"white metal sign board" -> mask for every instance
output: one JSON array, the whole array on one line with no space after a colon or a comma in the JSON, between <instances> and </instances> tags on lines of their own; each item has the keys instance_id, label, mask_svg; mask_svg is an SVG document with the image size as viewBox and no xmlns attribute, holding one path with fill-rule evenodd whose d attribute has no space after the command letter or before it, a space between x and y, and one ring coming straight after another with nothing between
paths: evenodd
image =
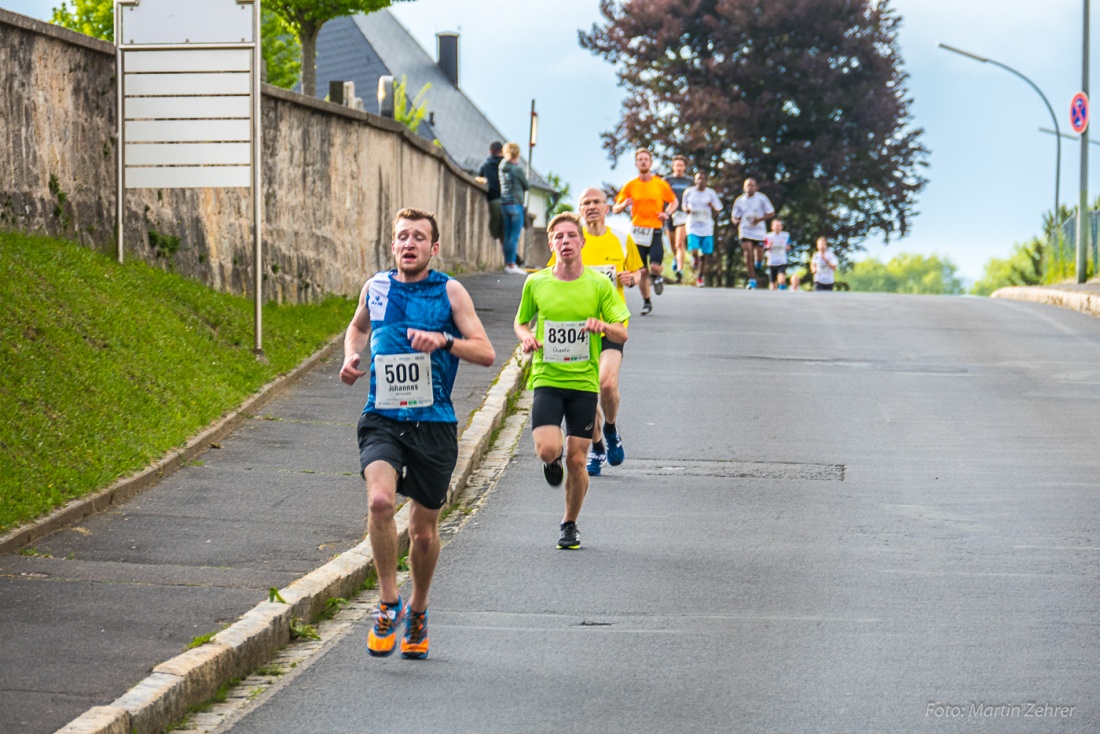
<instances>
[{"instance_id":1,"label":"white metal sign board","mask_svg":"<svg viewBox=\"0 0 1100 734\"><path fill-rule=\"evenodd\" d=\"M119 0L122 12L121 20L123 35L117 37L124 45L177 44L201 43L205 44L252 43L255 39L252 2L237 2L233 0L142 0L128 3L124 0Z\"/></svg>"},{"instance_id":2,"label":"white metal sign board","mask_svg":"<svg viewBox=\"0 0 1100 734\"><path fill-rule=\"evenodd\" d=\"M259 3L248 0L116 0L116 28L119 47L121 175L123 189L249 187L252 183L258 126L258 65Z\"/></svg>"},{"instance_id":3,"label":"white metal sign board","mask_svg":"<svg viewBox=\"0 0 1100 734\"><path fill-rule=\"evenodd\" d=\"M261 230L260 163L260 0L115 0L115 36L117 42L118 118L118 260L123 261L124 195L127 189L168 188L251 188L253 202L257 319L256 351L260 351Z\"/></svg>"}]
</instances>

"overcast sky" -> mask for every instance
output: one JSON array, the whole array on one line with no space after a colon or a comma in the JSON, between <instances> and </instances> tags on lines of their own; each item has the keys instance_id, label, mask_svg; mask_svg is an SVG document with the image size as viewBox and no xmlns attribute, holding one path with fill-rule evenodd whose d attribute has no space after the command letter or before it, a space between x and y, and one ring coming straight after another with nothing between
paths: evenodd
<instances>
[{"instance_id":1,"label":"overcast sky","mask_svg":"<svg viewBox=\"0 0 1100 734\"><path fill-rule=\"evenodd\" d=\"M1040 233L1042 214L1054 205L1055 137L1038 131L1053 122L1037 93L1006 71L935 48L939 40L1009 65L1034 81L1048 98L1063 132L1069 132L1069 101L1082 84L1082 0L893 0L891 4L904 19L900 40L912 103L913 126L925 129L924 141L930 151L927 186L920 199L910 236L887 246L866 242L869 255L885 259L900 251L949 255L967 279L979 278L989 257L1006 257L1013 243ZM577 31L600 21L597 0L419 0L394 5L394 13L433 56L435 32L460 32L460 85L508 138L525 143L532 97L540 114L539 142L534 155L535 168L560 174L575 191L606 181L622 184L634 174L628 160L614 170L601 147L599 134L615 126L623 96L611 65L578 47ZM1076 203L1079 189L1079 142L1064 140L1062 148L1061 202ZM47 20L58 0L0 0L0 7ZM1090 202L1100 194L1100 158L1090 165Z\"/></svg>"}]
</instances>

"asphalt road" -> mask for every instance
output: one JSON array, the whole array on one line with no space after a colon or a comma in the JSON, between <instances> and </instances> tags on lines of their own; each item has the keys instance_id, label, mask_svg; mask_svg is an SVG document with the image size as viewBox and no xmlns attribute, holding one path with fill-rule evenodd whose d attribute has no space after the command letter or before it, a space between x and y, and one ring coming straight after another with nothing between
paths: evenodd
<instances>
[{"instance_id":1,"label":"asphalt road","mask_svg":"<svg viewBox=\"0 0 1100 734\"><path fill-rule=\"evenodd\" d=\"M1100 446L1100 320L1049 307L972 298L754 292L668 288L651 316L633 320L622 377L626 463L594 480L581 520L582 550L554 551L562 494L544 484L527 432L487 504L444 550L433 590L430 660L369 659L365 622L231 728L232 734L361 731L476 732L1094 732L1100 729Z\"/></svg>"}]
</instances>

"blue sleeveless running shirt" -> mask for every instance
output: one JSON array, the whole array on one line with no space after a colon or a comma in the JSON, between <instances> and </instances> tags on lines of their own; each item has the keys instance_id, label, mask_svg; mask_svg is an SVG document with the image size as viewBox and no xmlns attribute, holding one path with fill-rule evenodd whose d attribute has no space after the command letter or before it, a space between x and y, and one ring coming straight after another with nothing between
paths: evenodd
<instances>
[{"instance_id":1,"label":"blue sleeveless running shirt","mask_svg":"<svg viewBox=\"0 0 1100 734\"><path fill-rule=\"evenodd\" d=\"M370 348L371 352L370 389L364 412L372 412L397 421L457 422L451 399L451 392L460 360L448 351L437 349L429 354L432 372L432 405L426 407L376 408L376 380L375 359L376 355L415 354L407 335L408 328L449 333L456 337L462 337L455 323L446 289L450 276L433 270L420 282L406 283L395 280L396 270L377 273L368 283L367 301L371 324Z\"/></svg>"}]
</instances>

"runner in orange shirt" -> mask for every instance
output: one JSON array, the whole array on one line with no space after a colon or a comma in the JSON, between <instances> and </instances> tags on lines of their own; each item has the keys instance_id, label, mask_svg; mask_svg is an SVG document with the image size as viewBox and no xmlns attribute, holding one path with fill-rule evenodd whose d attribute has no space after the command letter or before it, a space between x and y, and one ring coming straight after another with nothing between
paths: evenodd
<instances>
[{"instance_id":1,"label":"runner in orange shirt","mask_svg":"<svg viewBox=\"0 0 1100 734\"><path fill-rule=\"evenodd\" d=\"M668 183L652 173L652 154L648 149L642 148L635 152L635 162L639 173L638 177L630 181L620 190L612 210L616 214L622 213L629 206L631 210L632 235L642 260L647 266L639 283L644 302L640 315L648 315L652 310L650 295L650 280L652 280L654 292L659 296L663 291L663 279L661 275L664 255L662 235L664 224L678 207L677 199Z\"/></svg>"}]
</instances>

